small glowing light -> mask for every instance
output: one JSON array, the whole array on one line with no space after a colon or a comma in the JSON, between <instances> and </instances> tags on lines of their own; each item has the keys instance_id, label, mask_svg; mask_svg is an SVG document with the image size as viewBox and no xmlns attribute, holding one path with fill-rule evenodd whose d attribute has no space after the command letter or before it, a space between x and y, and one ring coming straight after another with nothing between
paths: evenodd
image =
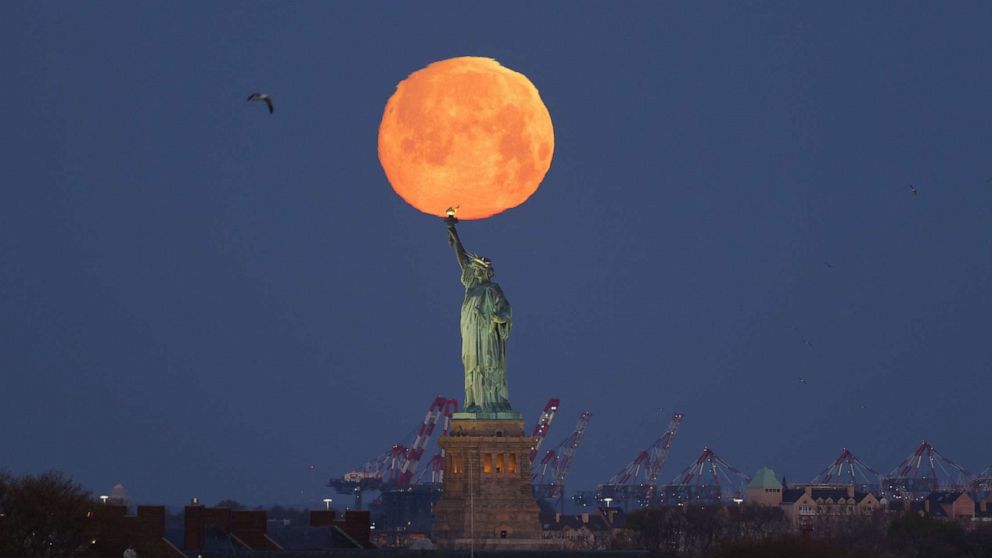
<instances>
[{"instance_id":1,"label":"small glowing light","mask_svg":"<svg viewBox=\"0 0 992 558\"><path fill-rule=\"evenodd\" d=\"M92 539L91 542L92 545L95 545L97 541L95 540L97 539Z\"/></svg>"},{"instance_id":2,"label":"small glowing light","mask_svg":"<svg viewBox=\"0 0 992 558\"><path fill-rule=\"evenodd\" d=\"M99 498L103 504L106 504L109 499L109 496L105 495L100 495Z\"/></svg>"},{"instance_id":3,"label":"small glowing light","mask_svg":"<svg viewBox=\"0 0 992 558\"><path fill-rule=\"evenodd\" d=\"M325 498L321 501L325 502L326 510L330 510L331 504L333 500L332 498Z\"/></svg>"}]
</instances>

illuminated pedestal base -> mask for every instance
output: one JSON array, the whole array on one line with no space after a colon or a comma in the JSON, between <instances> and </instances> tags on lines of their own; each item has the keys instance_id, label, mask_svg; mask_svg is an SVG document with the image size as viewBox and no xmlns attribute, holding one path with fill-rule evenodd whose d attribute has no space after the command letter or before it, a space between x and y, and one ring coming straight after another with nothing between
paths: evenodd
<instances>
[{"instance_id":1,"label":"illuminated pedestal base","mask_svg":"<svg viewBox=\"0 0 992 558\"><path fill-rule=\"evenodd\" d=\"M530 453L533 439L525 435L523 419L519 418L493 418L480 414L471 419L470 413L458 413L452 421L449 435L440 438L439 442L446 454L443 496L435 505L432 538L439 548L468 549L538 549L546 546L538 516L540 510L531 492Z\"/></svg>"}]
</instances>

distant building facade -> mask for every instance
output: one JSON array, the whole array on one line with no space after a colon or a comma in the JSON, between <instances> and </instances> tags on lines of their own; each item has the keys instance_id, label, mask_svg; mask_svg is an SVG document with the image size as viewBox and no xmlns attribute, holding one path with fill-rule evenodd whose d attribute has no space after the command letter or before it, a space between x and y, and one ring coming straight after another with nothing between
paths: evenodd
<instances>
[{"instance_id":1,"label":"distant building facade","mask_svg":"<svg viewBox=\"0 0 992 558\"><path fill-rule=\"evenodd\" d=\"M783 487L782 483L778 481L773 470L767 467L763 467L758 470L753 478L745 488L745 503L749 504L767 506L779 506L782 502L782 491Z\"/></svg>"},{"instance_id":2,"label":"distant building facade","mask_svg":"<svg viewBox=\"0 0 992 558\"><path fill-rule=\"evenodd\" d=\"M857 515L865 516L885 510L886 501L869 492L860 492L852 485L843 486L833 485L800 485L794 488L783 488L781 506L792 525L798 529L808 528L818 521Z\"/></svg>"}]
</instances>

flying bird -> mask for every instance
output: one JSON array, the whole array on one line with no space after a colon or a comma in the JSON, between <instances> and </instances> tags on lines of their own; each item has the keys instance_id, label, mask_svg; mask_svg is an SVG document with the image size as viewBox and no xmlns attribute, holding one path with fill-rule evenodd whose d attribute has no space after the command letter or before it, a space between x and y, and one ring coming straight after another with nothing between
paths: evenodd
<instances>
[{"instance_id":1,"label":"flying bird","mask_svg":"<svg viewBox=\"0 0 992 558\"><path fill-rule=\"evenodd\" d=\"M251 101L264 101L268 108L270 114L274 112L274 108L273 104L272 99L268 94L260 93L255 92L246 99L250 102Z\"/></svg>"},{"instance_id":2,"label":"flying bird","mask_svg":"<svg viewBox=\"0 0 992 558\"><path fill-rule=\"evenodd\" d=\"M808 380L806 378L800 377L799 379L800 383L804 385L808 384Z\"/></svg>"},{"instance_id":3,"label":"flying bird","mask_svg":"<svg viewBox=\"0 0 992 558\"><path fill-rule=\"evenodd\" d=\"M829 262L824 262L826 267L832 269L835 267Z\"/></svg>"},{"instance_id":4,"label":"flying bird","mask_svg":"<svg viewBox=\"0 0 992 558\"><path fill-rule=\"evenodd\" d=\"M914 195L918 195L918 191L916 187L914 185L910 185L910 189L913 194Z\"/></svg>"}]
</instances>

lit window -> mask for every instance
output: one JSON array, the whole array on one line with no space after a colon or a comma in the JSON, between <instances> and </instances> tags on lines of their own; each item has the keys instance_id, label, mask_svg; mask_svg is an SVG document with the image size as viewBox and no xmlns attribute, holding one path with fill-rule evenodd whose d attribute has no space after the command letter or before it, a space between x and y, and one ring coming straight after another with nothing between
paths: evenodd
<instances>
[{"instance_id":1,"label":"lit window","mask_svg":"<svg viewBox=\"0 0 992 558\"><path fill-rule=\"evenodd\" d=\"M504 454L500 453L496 455L496 473L500 473L504 471Z\"/></svg>"},{"instance_id":2,"label":"lit window","mask_svg":"<svg viewBox=\"0 0 992 558\"><path fill-rule=\"evenodd\" d=\"M462 456L453 456L451 461L452 465L452 474L462 474L464 467L463 460Z\"/></svg>"},{"instance_id":3,"label":"lit window","mask_svg":"<svg viewBox=\"0 0 992 558\"><path fill-rule=\"evenodd\" d=\"M512 453L508 455L508 464L507 469L509 473L515 473L517 470L517 455Z\"/></svg>"},{"instance_id":4,"label":"lit window","mask_svg":"<svg viewBox=\"0 0 992 558\"><path fill-rule=\"evenodd\" d=\"M484 453L483 456L483 472L488 474L493 472L493 461L491 453Z\"/></svg>"}]
</instances>

